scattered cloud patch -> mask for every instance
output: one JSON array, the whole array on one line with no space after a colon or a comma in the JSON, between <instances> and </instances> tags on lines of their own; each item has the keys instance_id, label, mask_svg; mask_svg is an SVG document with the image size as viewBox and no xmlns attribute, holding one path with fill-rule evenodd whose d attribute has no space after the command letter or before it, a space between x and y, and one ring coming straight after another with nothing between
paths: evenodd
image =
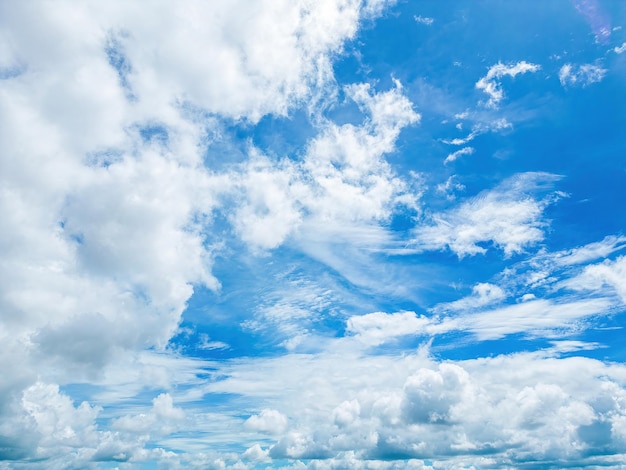
<instances>
[{"instance_id":1,"label":"scattered cloud patch","mask_svg":"<svg viewBox=\"0 0 626 470\"><path fill-rule=\"evenodd\" d=\"M578 290L600 292L607 288L618 296L622 302L626 304L626 256L620 256L613 260L606 260L601 263L586 266L580 275L565 282L564 286Z\"/></svg>"},{"instance_id":2,"label":"scattered cloud patch","mask_svg":"<svg viewBox=\"0 0 626 470\"><path fill-rule=\"evenodd\" d=\"M465 186L457 181L457 177L454 175L447 179L445 183L441 183L436 186L436 191L445 195L446 199L451 201L457 198L455 192L459 192L465 190Z\"/></svg>"},{"instance_id":3,"label":"scattered cloud patch","mask_svg":"<svg viewBox=\"0 0 626 470\"><path fill-rule=\"evenodd\" d=\"M473 140L478 136L490 132L495 132L513 129L513 125L505 118L501 118L490 122L483 123L479 123L473 126L471 131L465 138L444 139L443 142L450 145L456 145L454 146L464 145Z\"/></svg>"},{"instance_id":4,"label":"scattered cloud patch","mask_svg":"<svg viewBox=\"0 0 626 470\"><path fill-rule=\"evenodd\" d=\"M578 86L585 87L591 84L599 82L604 78L608 70L593 64L585 64L578 66L570 64L564 64L559 71L559 79L562 86Z\"/></svg>"},{"instance_id":5,"label":"scattered cloud patch","mask_svg":"<svg viewBox=\"0 0 626 470\"><path fill-rule=\"evenodd\" d=\"M413 17L417 23L423 24L429 26L433 24L435 20L432 18L428 17L418 16L417 15Z\"/></svg>"},{"instance_id":6,"label":"scattered cloud patch","mask_svg":"<svg viewBox=\"0 0 626 470\"><path fill-rule=\"evenodd\" d=\"M475 151L476 150L472 147L466 147L452 153L448 155L444 161L444 165L455 161L459 158L466 155L470 155L474 153Z\"/></svg>"},{"instance_id":7,"label":"scattered cloud patch","mask_svg":"<svg viewBox=\"0 0 626 470\"><path fill-rule=\"evenodd\" d=\"M418 334L424 331L429 322L425 317L419 317L413 312L401 312L390 314L379 312L358 316L354 316L347 320L347 331L356 335L363 342L371 346L376 346L398 337L408 335Z\"/></svg>"},{"instance_id":8,"label":"scattered cloud patch","mask_svg":"<svg viewBox=\"0 0 626 470\"><path fill-rule=\"evenodd\" d=\"M504 97L504 93L502 89L500 79L506 76L514 78L518 75L528 73L536 73L541 67L536 64L529 63L525 61L521 61L515 64L504 64L500 62L489 69L486 75L479 80L474 87L481 90L489 96L486 106L495 109Z\"/></svg>"},{"instance_id":9,"label":"scattered cloud patch","mask_svg":"<svg viewBox=\"0 0 626 470\"><path fill-rule=\"evenodd\" d=\"M551 202L551 198L535 199L532 194L543 186L550 186L560 178L555 175L540 173L529 173L519 175L503 183L499 187L475 197L444 213L437 213L430 216L431 223L422 225L415 229L412 243L421 250L436 250L448 248L460 257L487 252L485 248L479 244L490 243L502 249L507 256L522 252L525 248L542 240L544 235L543 229L548 223L542 219L543 209Z\"/></svg>"},{"instance_id":10,"label":"scattered cloud patch","mask_svg":"<svg viewBox=\"0 0 626 470\"><path fill-rule=\"evenodd\" d=\"M506 297L505 293L502 288L496 285L488 283L478 283L473 287L471 295L447 304L439 305L437 309L441 308L454 311L459 310L466 311L472 309L481 308L493 303L496 303L505 299Z\"/></svg>"},{"instance_id":11,"label":"scattered cloud patch","mask_svg":"<svg viewBox=\"0 0 626 470\"><path fill-rule=\"evenodd\" d=\"M624 42L621 46L617 46L612 50L617 54L621 54L625 52L626 52L626 42Z\"/></svg>"},{"instance_id":12,"label":"scattered cloud patch","mask_svg":"<svg viewBox=\"0 0 626 470\"><path fill-rule=\"evenodd\" d=\"M626 246L626 237L622 236L608 236L598 242L593 242L583 246L556 253L553 256L557 263L563 265L573 265L587 263L590 261L594 261L600 258L604 258L615 252L623 250Z\"/></svg>"}]
</instances>

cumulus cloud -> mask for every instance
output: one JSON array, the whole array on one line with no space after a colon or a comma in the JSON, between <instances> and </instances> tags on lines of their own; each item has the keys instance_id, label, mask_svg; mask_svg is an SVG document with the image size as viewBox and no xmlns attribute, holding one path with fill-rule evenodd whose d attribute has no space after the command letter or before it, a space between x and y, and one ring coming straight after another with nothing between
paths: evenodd
<instances>
[{"instance_id":1,"label":"cumulus cloud","mask_svg":"<svg viewBox=\"0 0 626 470\"><path fill-rule=\"evenodd\" d=\"M112 423L113 429L127 432L133 434L138 434L151 435L149 434L164 435L169 434L176 431L185 418L185 412L180 408L174 406L173 399L169 393L163 393L152 400L152 408L146 413L141 413L134 415L128 415L115 419Z\"/></svg>"},{"instance_id":2,"label":"cumulus cloud","mask_svg":"<svg viewBox=\"0 0 626 470\"><path fill-rule=\"evenodd\" d=\"M559 287L573 296L506 304L515 292L499 280L477 283L469 296L424 313L375 311L350 298L350 313L335 307L340 296L324 280L285 275L264 280L242 326L255 333L270 331L289 352L269 357L207 362L183 357L167 343L182 329L181 319L195 289L226 303L214 265L216 255L230 262L227 245L247 248L244 262L273 263L263 256L282 247L322 262L342 283L405 294L394 278L371 261L394 242L394 215L420 214L420 175L400 176L388 160L403 129L421 121L400 82L385 91L363 82L342 89L361 112L362 122L332 122L319 111L338 94L332 62L357 32L362 19L379 15L391 1L326 0L157 3L149 9L134 3L17 2L3 6L0 18L0 216L2 220L0 284L0 458L7 467L84 468L154 464L167 468L242 469L280 459L297 459L292 468L429 468L510 465L541 459L578 465L607 463L605 457L589 457L596 447L623 458L626 427L625 369L621 365L580 358L561 358L560 354L593 346L575 343L554 345L550 350L466 361L440 361L429 356L426 347L391 356L385 348L408 337L468 332L479 341L516 333L540 334L607 310L625 298L623 258L581 266L622 249L625 240L617 237L551 258L552 265L578 266L580 276ZM460 257L485 252L489 243L511 256L541 241L547 224L542 211L551 201L553 175L525 173L443 212L427 215L410 240L416 251L450 249ZM288 116L296 109L309 113L312 130L301 151L276 157L249 144L240 162L213 152L213 142L228 125L247 130L267 116ZM503 98L502 79L539 70L539 66L524 62L495 66L475 85L489 96L488 106L495 107ZM198 335L197 350L204 355L235 353L212 333ZM335 326L345 320L346 338L318 337L311 326L324 315ZM446 143L464 145L482 133L511 127L507 120L474 126L467 137ZM583 302L577 295L585 283L603 294ZM441 190L448 194L463 187L450 178ZM570 69L579 85L594 74ZM207 160L225 157L219 169L207 168ZM297 349L298 342L316 344L306 354ZM470 152L468 147L450 154L450 161ZM417 22L430 26L433 18L414 17ZM220 316L208 306L201 314Z\"/></svg>"},{"instance_id":3,"label":"cumulus cloud","mask_svg":"<svg viewBox=\"0 0 626 470\"><path fill-rule=\"evenodd\" d=\"M564 64L559 71L559 79L562 86L580 86L585 87L591 84L599 82L604 78L608 70L593 64L585 64L577 66L570 64Z\"/></svg>"},{"instance_id":4,"label":"cumulus cloud","mask_svg":"<svg viewBox=\"0 0 626 470\"><path fill-rule=\"evenodd\" d=\"M476 88L481 90L490 97L485 106L493 108L497 107L504 97L504 93L501 86L500 79L505 76L513 78L520 74L531 73L537 72L540 69L540 65L529 63L525 61L521 61L515 64L504 64L500 62L490 68L485 76L480 79L476 84Z\"/></svg>"},{"instance_id":5,"label":"cumulus cloud","mask_svg":"<svg viewBox=\"0 0 626 470\"><path fill-rule=\"evenodd\" d=\"M469 380L469 376L465 370L453 364L442 363L438 366L438 370L423 368L407 378L403 388L402 409L403 419L410 423L441 423L450 420L450 413L451 407L458 403L467 393L465 389Z\"/></svg>"},{"instance_id":6,"label":"cumulus cloud","mask_svg":"<svg viewBox=\"0 0 626 470\"><path fill-rule=\"evenodd\" d=\"M432 223L419 226L415 229L412 243L420 250L435 250L448 248L459 256L472 255L487 252L479 243L490 243L502 249L506 255L522 252L526 247L543 240L543 228L547 224L542 218L543 209L550 203L551 199L536 199L533 195L543 186L549 186L560 177L543 173L525 173L517 176L503 183L491 191L487 191L465 202L445 213L434 214L430 217Z\"/></svg>"},{"instance_id":7,"label":"cumulus cloud","mask_svg":"<svg viewBox=\"0 0 626 470\"><path fill-rule=\"evenodd\" d=\"M361 126L347 124L339 126L331 122L324 123L319 135L310 141L302 161L283 160L278 165L259 155L246 163L241 173L231 176L242 188L244 201L233 216L233 222L242 239L253 247L264 249L275 248L292 234L299 238L336 236L358 234L358 227L386 220L398 204L415 205L416 199L405 182L394 174L384 155L394 150L395 141L403 128L419 121L420 115L413 110L412 103L403 95L400 83L396 82L395 88L378 94L367 84L356 84L346 88L346 92L362 110L367 117Z\"/></svg>"},{"instance_id":8,"label":"cumulus cloud","mask_svg":"<svg viewBox=\"0 0 626 470\"><path fill-rule=\"evenodd\" d=\"M15 460L24 462L35 461L46 462L45 466L51 468L85 468L93 466L93 462L113 460L120 462L131 460L139 461L162 458L167 452L160 448L144 449L145 439L132 433L123 435L117 432L100 430L96 420L102 411L102 407L94 407L85 402L76 407L68 396L59 390L59 385L40 382L36 382L24 390L19 402L14 403L13 413L4 419L0 427L0 438L3 444L0 456L5 461ZM160 418L169 418L170 414L161 409ZM160 408L156 405L159 400L155 400L155 408Z\"/></svg>"},{"instance_id":9,"label":"cumulus cloud","mask_svg":"<svg viewBox=\"0 0 626 470\"><path fill-rule=\"evenodd\" d=\"M291 427L270 446L269 455L274 458L286 457L317 460L311 468L332 468L333 462L347 459L354 468L368 468L366 461L386 469L386 463L377 461L402 457L404 465L411 458L416 469L429 462L437 467L492 465L518 466L530 460L557 460L576 466L613 461L626 451L622 438L625 393L623 385L626 372L623 366L580 357L561 358L556 351L522 353L463 361L438 361L422 353L404 355L401 361L395 356L363 356L344 353L338 361L339 351L328 350L315 356L301 355L256 360L253 364L233 365L227 379L212 385L211 390L236 392L245 389L259 396L277 393L287 406L281 411L290 417ZM608 450L598 461L588 453L599 446Z\"/></svg>"},{"instance_id":10,"label":"cumulus cloud","mask_svg":"<svg viewBox=\"0 0 626 470\"><path fill-rule=\"evenodd\" d=\"M192 0L174 6L161 4L147 10L130 3L84 4L69 2L14 4L3 9L0 22L3 38L0 54L0 139L3 143L0 155L0 215L3 221L0 302L0 333L4 346L0 361L3 372L0 401L11 404L23 391L28 397L43 390L39 383L50 387L97 378L113 382L138 381L114 393L136 393L144 385L168 388L170 378L163 368L145 366L134 372L124 366L137 352L149 347L162 352L177 328L190 297L197 286L217 292L221 284L212 272L214 252L220 244L220 234L211 231L216 211L226 200L236 202L234 229L249 245L269 250L282 242L300 223L300 204L292 205L290 197L312 204L308 194L299 194L299 178L310 173L286 165L271 167L260 156L236 174L215 173L204 167L208 141L221 120L254 123L266 114L281 115L334 94L331 60L356 33L361 19L380 14L388 1L219 2L208 4ZM372 184L361 202L364 221L386 216L401 184L388 172L376 182L374 175L385 166L380 154L390 150L401 128L419 118L400 91L377 94L360 85L349 91L369 113L364 129L341 129L364 145L376 146L362 170ZM47 430L48 415L68 397L50 392L39 408L3 407L0 418L7 423L28 415ZM147 428L152 421L176 410L164 394L144 418L119 418L120 433L134 423ZM95 444L90 459L126 459L135 454L122 449L112 434L92 439L112 440L108 450ZM31 458L39 444L44 459L58 441L15 441L10 453ZM58 439L83 432L71 424L60 424ZM96 409L81 405L72 413L92 419ZM11 429L4 428L1 439L13 439ZM327 203L318 213L333 209Z\"/></svg>"},{"instance_id":11,"label":"cumulus cloud","mask_svg":"<svg viewBox=\"0 0 626 470\"><path fill-rule=\"evenodd\" d=\"M253 415L248 418L244 424L247 429L255 431L267 432L273 434L279 434L285 431L288 425L287 417L278 411L271 409L264 409L257 415Z\"/></svg>"},{"instance_id":12,"label":"cumulus cloud","mask_svg":"<svg viewBox=\"0 0 626 470\"><path fill-rule=\"evenodd\" d=\"M626 52L626 42L624 42L621 46L617 46L612 50L617 54L621 54L625 52Z\"/></svg>"}]
</instances>

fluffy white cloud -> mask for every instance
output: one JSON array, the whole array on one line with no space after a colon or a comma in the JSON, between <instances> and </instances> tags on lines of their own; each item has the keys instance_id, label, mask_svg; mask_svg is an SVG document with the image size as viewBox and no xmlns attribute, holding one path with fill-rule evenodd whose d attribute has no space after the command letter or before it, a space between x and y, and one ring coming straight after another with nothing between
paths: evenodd
<instances>
[{"instance_id":1,"label":"fluffy white cloud","mask_svg":"<svg viewBox=\"0 0 626 470\"><path fill-rule=\"evenodd\" d=\"M244 425L247 429L255 431L267 432L273 434L279 434L285 431L288 425L287 417L278 411L271 409L264 409L257 415L253 415L245 421Z\"/></svg>"},{"instance_id":2,"label":"fluffy white cloud","mask_svg":"<svg viewBox=\"0 0 626 470\"><path fill-rule=\"evenodd\" d=\"M426 326L431 323L426 317L419 317L413 312L401 312L390 314L386 314L382 312L377 312L359 316L354 316L348 319L346 331L356 334L358 339L368 345L375 346L405 335L413 335L424 331Z\"/></svg>"},{"instance_id":3,"label":"fluffy white cloud","mask_svg":"<svg viewBox=\"0 0 626 470\"><path fill-rule=\"evenodd\" d=\"M580 86L585 87L591 84L599 82L604 78L608 70L593 64L585 64L577 66L574 66L570 64L564 64L559 71L559 79L562 86Z\"/></svg>"},{"instance_id":4,"label":"fluffy white cloud","mask_svg":"<svg viewBox=\"0 0 626 470\"><path fill-rule=\"evenodd\" d=\"M478 80L475 86L487 94L489 98L488 102L486 103L487 107L495 108L504 97L504 93L501 87L500 79L505 76L513 78L520 74L531 73L537 72L540 68L540 65L529 63L525 61L521 61L515 64L504 64L500 62L490 68L485 76Z\"/></svg>"},{"instance_id":5,"label":"fluffy white cloud","mask_svg":"<svg viewBox=\"0 0 626 470\"><path fill-rule=\"evenodd\" d=\"M400 84L396 81L396 87L388 91L377 93L367 84L358 84L347 87L346 92L365 114L365 122L359 126L348 124L339 126L331 122L323 122L320 134L309 142L307 151L302 161L283 160L277 164L253 152L252 160L244 165L242 177L235 173L231 179L238 180L243 202L233 217L234 224L242 239L254 248L269 249L277 247L292 233L299 239L345 236L357 242L350 235L358 237L360 229L369 230L369 225L386 220L398 204L416 205L416 197L405 182L394 174L384 155L394 150L395 142L402 128L419 121L420 117L413 109L412 104L402 93Z\"/></svg>"},{"instance_id":6,"label":"fluffy white cloud","mask_svg":"<svg viewBox=\"0 0 626 470\"><path fill-rule=\"evenodd\" d=\"M276 247L301 224L303 216L301 212L302 201L307 199L310 192L298 167L289 161L283 161L278 167L267 159L260 156L246 164L245 172L241 177L241 188L245 200L232 217L232 221L242 240L254 248L263 249L271 249ZM235 174L233 180L239 177Z\"/></svg>"},{"instance_id":7,"label":"fluffy white cloud","mask_svg":"<svg viewBox=\"0 0 626 470\"><path fill-rule=\"evenodd\" d=\"M191 0L175 5L157 1L150 9L123 2L77 4L71 1L18 3L2 6L0 60L2 87L0 91L0 216L4 222L0 237L3 262L0 268L0 336L2 340L0 402L13 404L25 389L32 396L38 378L54 385L91 380L124 384L109 397L136 393L144 385L168 388L171 378L166 368L143 364L136 372L125 366L139 349L163 349L175 331L195 285L218 291L220 284L212 273L213 252L221 241L210 233L216 208L229 196L242 194L235 228L245 241L265 249L275 247L298 227L300 215L288 199L310 200L307 194L298 194L297 180L303 173L285 166L272 167L260 158L236 175L211 173L204 165L207 140L220 118L255 122L267 113L284 115L291 109L334 95L331 60L355 34L362 18L378 15L389 2L382 1L204 2ZM377 94L356 87L351 93L372 113L363 134L375 133L368 143L378 144L377 159L383 149L391 149L400 127L418 118L400 92ZM112 435L109 450L95 446L90 458L139 455L122 449ZM384 212L397 193L383 189L372 194L375 217ZM41 410L29 408L44 426L50 410L69 399L60 393L58 400L41 401ZM169 409L164 394L145 419L133 419L145 427ZM25 412L18 404L0 409L2 422L19 421ZM35 444L17 439L11 455L33 456ZM13 431L4 426L0 439L12 441ZM42 455L48 455L53 441L41 441ZM74 413L85 417L92 408L80 407ZM372 176L380 168L375 165L363 170ZM59 424L70 436L74 424ZM382 187L398 185L382 179Z\"/></svg>"},{"instance_id":8,"label":"fluffy white cloud","mask_svg":"<svg viewBox=\"0 0 626 470\"><path fill-rule=\"evenodd\" d=\"M479 243L492 243L503 250L506 255L522 252L525 248L543 239L543 227L547 224L542 219L543 210L551 199L535 199L533 195L541 186L548 185L557 180L558 176L541 173L528 173L519 175L503 183L491 191L487 191L467 201L447 212L430 216L433 224L419 226L414 230L415 237L412 243L420 250L435 250L447 247L460 257L487 252Z\"/></svg>"},{"instance_id":9,"label":"fluffy white cloud","mask_svg":"<svg viewBox=\"0 0 626 470\"><path fill-rule=\"evenodd\" d=\"M617 54L621 54L624 52L626 52L626 42L624 42L621 46L617 46L612 50Z\"/></svg>"},{"instance_id":10,"label":"fluffy white cloud","mask_svg":"<svg viewBox=\"0 0 626 470\"><path fill-rule=\"evenodd\" d=\"M166 456L167 452L160 448L144 449L146 440L140 436L99 430L96 419L103 410L99 407L93 407L85 402L76 407L70 398L59 390L59 385L36 382L24 390L20 400L14 403L13 413L9 417L5 417L0 427L0 433L3 437L0 455L3 461L22 460L33 462L46 462L42 465L32 464L32 468L92 468L95 462L108 460L123 461L142 461L152 459L160 459ZM159 418L171 417L162 409ZM155 401L155 408L163 408L156 405L160 398Z\"/></svg>"},{"instance_id":11,"label":"fluffy white cloud","mask_svg":"<svg viewBox=\"0 0 626 470\"><path fill-rule=\"evenodd\" d=\"M332 468L334 460L353 459L353 468L370 468L365 461L387 460L395 458L416 459L413 464L426 464L425 459L438 468L487 464L516 466L533 459L554 459L580 466L593 462L609 462L626 451L622 436L625 399L626 371L623 366L580 357L560 358L554 350L534 353L523 353L464 361L437 361L420 352L406 355L400 360L395 356L364 356L333 348L315 355L292 355L227 366L221 371L229 377L210 386L211 391L239 393L244 391L250 397L271 397L283 404L282 412L290 418L290 428L270 446L269 455L273 458L306 458L319 459L308 468ZM607 449L607 457L596 461L588 452L599 446Z\"/></svg>"},{"instance_id":12,"label":"fluffy white cloud","mask_svg":"<svg viewBox=\"0 0 626 470\"><path fill-rule=\"evenodd\" d=\"M152 408L146 413L141 413L134 415L127 415L113 420L111 428L133 434L138 434L151 435L149 434L164 435L169 434L176 431L185 418L185 412L180 408L174 406L172 396L168 393L163 393L152 400Z\"/></svg>"}]
</instances>

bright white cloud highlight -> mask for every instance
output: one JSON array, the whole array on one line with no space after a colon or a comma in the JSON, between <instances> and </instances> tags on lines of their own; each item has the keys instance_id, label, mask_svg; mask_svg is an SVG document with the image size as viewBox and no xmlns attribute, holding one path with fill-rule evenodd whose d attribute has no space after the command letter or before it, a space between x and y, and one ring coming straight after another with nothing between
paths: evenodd
<instances>
[{"instance_id":1,"label":"bright white cloud highlight","mask_svg":"<svg viewBox=\"0 0 626 470\"><path fill-rule=\"evenodd\" d=\"M486 106L492 108L497 107L504 97L504 93L501 86L501 78L507 76L514 78L518 75L528 73L533 73L538 71L541 67L536 64L529 63L525 61L521 61L515 64L504 64L500 62L489 69L486 75L479 80L476 84L476 88L481 90L489 96Z\"/></svg>"}]
</instances>

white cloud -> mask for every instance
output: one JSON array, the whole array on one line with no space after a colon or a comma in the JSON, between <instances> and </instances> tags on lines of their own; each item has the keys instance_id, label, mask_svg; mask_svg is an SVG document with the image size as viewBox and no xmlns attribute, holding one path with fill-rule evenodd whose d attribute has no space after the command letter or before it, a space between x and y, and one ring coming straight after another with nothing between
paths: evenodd
<instances>
[{"instance_id":1,"label":"white cloud","mask_svg":"<svg viewBox=\"0 0 626 470\"><path fill-rule=\"evenodd\" d=\"M578 66L574 66L570 64L564 64L559 71L559 79L562 86L580 86L585 87L591 84L599 82L604 78L608 70L593 64L585 64Z\"/></svg>"},{"instance_id":2,"label":"white cloud","mask_svg":"<svg viewBox=\"0 0 626 470\"><path fill-rule=\"evenodd\" d=\"M433 24L435 20L432 18L428 17L424 17L420 15L418 17L417 15L413 17L417 23L423 24L427 26L429 26Z\"/></svg>"},{"instance_id":3,"label":"white cloud","mask_svg":"<svg viewBox=\"0 0 626 470\"><path fill-rule=\"evenodd\" d=\"M200 334L200 342L198 347L203 350L217 350L230 349L229 344L221 341L210 341L210 337L205 334Z\"/></svg>"},{"instance_id":4,"label":"white cloud","mask_svg":"<svg viewBox=\"0 0 626 470\"><path fill-rule=\"evenodd\" d=\"M361 410L360 406L358 401L354 399L350 401L345 401L338 406L333 410L333 417L334 423L340 427L345 427L353 424L358 418L360 414Z\"/></svg>"},{"instance_id":5,"label":"white cloud","mask_svg":"<svg viewBox=\"0 0 626 470\"><path fill-rule=\"evenodd\" d=\"M445 183L441 183L436 186L437 192L444 194L448 200L454 200L456 197L455 192L465 190L465 186L457 181L456 174L447 179Z\"/></svg>"},{"instance_id":6,"label":"white cloud","mask_svg":"<svg viewBox=\"0 0 626 470\"><path fill-rule=\"evenodd\" d=\"M626 247L626 237L622 236L608 236L599 242L593 242L578 248L555 253L553 256L556 262L561 265L573 265L585 263L606 257L614 252L619 251Z\"/></svg>"},{"instance_id":7,"label":"white cloud","mask_svg":"<svg viewBox=\"0 0 626 470\"><path fill-rule=\"evenodd\" d=\"M621 54L625 52L626 52L626 42L624 42L621 46L617 47L617 46L612 50L617 54Z\"/></svg>"},{"instance_id":8,"label":"white cloud","mask_svg":"<svg viewBox=\"0 0 626 470\"><path fill-rule=\"evenodd\" d=\"M459 403L462 398L468 394L467 387L469 376L465 370L454 364L443 363L438 365L438 370L423 368L407 378L403 388L402 411L404 420L409 423L444 423L450 420L451 407Z\"/></svg>"},{"instance_id":9,"label":"white cloud","mask_svg":"<svg viewBox=\"0 0 626 470\"><path fill-rule=\"evenodd\" d=\"M369 314L359 317L351 317L348 321L347 331L357 333L357 339L370 346L376 346L402 336L410 335L431 337L451 332L459 332L472 333L477 341L500 339L512 334L523 334L530 337L551 337L559 330L576 329L580 320L595 315L607 315L615 305L609 298L585 299L564 299L557 301L542 299L530 299L518 304L506 305L496 308L492 307L505 300L505 295L498 287L482 284L474 288L474 295L449 303L438 304L433 310L436 316L417 316L412 312L389 314L379 313Z\"/></svg>"},{"instance_id":10,"label":"white cloud","mask_svg":"<svg viewBox=\"0 0 626 470\"><path fill-rule=\"evenodd\" d=\"M495 108L504 97L504 93L501 87L500 79L505 76L509 76L514 79L518 74L532 73L536 72L540 69L539 65L530 63L523 61L517 63L508 65L500 62L489 69L486 75L479 80L476 84L476 88L481 90L489 96L488 102L486 103L487 107Z\"/></svg>"},{"instance_id":11,"label":"white cloud","mask_svg":"<svg viewBox=\"0 0 626 470\"><path fill-rule=\"evenodd\" d=\"M245 421L244 425L247 429L255 431L267 432L273 434L279 434L285 431L288 425L287 417L278 411L271 409L264 409L257 415L252 415Z\"/></svg>"},{"instance_id":12,"label":"white cloud","mask_svg":"<svg viewBox=\"0 0 626 470\"><path fill-rule=\"evenodd\" d=\"M375 346L402 336L418 334L423 332L430 323L429 319L423 317L419 317L413 312L401 312L390 314L386 314L382 312L377 312L359 316L353 316L348 319L346 331L356 334L358 339L368 345Z\"/></svg>"},{"instance_id":13,"label":"white cloud","mask_svg":"<svg viewBox=\"0 0 626 470\"><path fill-rule=\"evenodd\" d=\"M607 314L610 310L612 303L606 299L594 299L557 303L544 299L540 299L503 307L474 314L455 318L450 321L443 319L441 326L441 330L451 329L465 331L471 331L479 340L498 339L510 334L523 333L534 335L551 334L552 330L559 328L573 328L577 320L594 315Z\"/></svg>"},{"instance_id":14,"label":"white cloud","mask_svg":"<svg viewBox=\"0 0 626 470\"><path fill-rule=\"evenodd\" d=\"M620 256L614 260L606 260L601 263L586 266L582 272L577 276L568 280L563 282L563 286L581 291L602 292L604 288L608 288L610 292L617 294L623 303L626 303L626 256Z\"/></svg>"},{"instance_id":15,"label":"white cloud","mask_svg":"<svg viewBox=\"0 0 626 470\"><path fill-rule=\"evenodd\" d=\"M255 248L270 249L277 247L302 222L301 201L307 198L310 190L301 180L298 168L289 162L283 162L282 167L277 167L267 159L262 157L257 157L251 162L246 164L245 172L241 177L241 186L246 200L232 216L232 221L242 240L248 243ZM233 175L234 180L240 175Z\"/></svg>"},{"instance_id":16,"label":"white cloud","mask_svg":"<svg viewBox=\"0 0 626 470\"><path fill-rule=\"evenodd\" d=\"M441 304L438 306L447 310L466 310L480 308L490 304L498 302L505 299L506 297L504 290L500 287L496 285L488 283L478 283L473 288L470 296L445 304Z\"/></svg>"},{"instance_id":17,"label":"white cloud","mask_svg":"<svg viewBox=\"0 0 626 470\"><path fill-rule=\"evenodd\" d=\"M281 410L290 420L290 428L277 437L269 452L270 457L313 458L310 468L343 468L336 461L350 462L350 468L394 468L383 461L402 454L404 463L412 457L415 469L430 462L435 468L470 467L484 464L518 466L527 461L556 459L576 466L609 463L626 451L623 441L626 370L624 366L581 357L559 358L557 351L511 354L465 361L438 361L420 352L398 356L367 356L332 348L314 355L291 355L223 366L222 370L229 378L211 385L211 390L217 392L244 393L249 397L269 397L285 405ZM589 451L600 446L607 449L606 457L590 457ZM481 460L487 450L490 460Z\"/></svg>"},{"instance_id":18,"label":"white cloud","mask_svg":"<svg viewBox=\"0 0 626 470\"><path fill-rule=\"evenodd\" d=\"M256 461L261 462L267 463L271 461L268 454L268 450L263 450L259 444L255 444L255 445L249 448L242 454L242 458L246 460Z\"/></svg>"},{"instance_id":19,"label":"white cloud","mask_svg":"<svg viewBox=\"0 0 626 470\"><path fill-rule=\"evenodd\" d=\"M131 434L123 435L117 432L103 431L99 429L96 419L103 410L99 407L93 407L85 402L76 407L68 396L60 391L58 385L36 382L24 390L20 402L14 407L12 415L5 417L0 425L0 434L3 440L2 459L10 459L45 462L45 468L88 468L95 461L115 460L120 461L134 460L139 461L162 458L167 453L160 448L144 449L145 439Z\"/></svg>"},{"instance_id":20,"label":"white cloud","mask_svg":"<svg viewBox=\"0 0 626 470\"><path fill-rule=\"evenodd\" d=\"M302 162L295 163L289 160L273 163L252 151L252 160L246 163L242 171L232 176L242 190L244 201L232 216L233 222L241 238L254 248L267 249L275 248L295 233L296 238L350 236L369 231L371 225L386 220L397 205L416 205L416 199L405 182L394 174L383 155L394 150L395 142L402 128L419 121L420 115L412 109L412 104L402 93L400 83L396 81L396 87L388 91L375 93L368 84L356 84L346 88L346 92L367 116L361 127L350 124L339 126L331 122L323 122L319 135L310 141Z\"/></svg>"},{"instance_id":21,"label":"white cloud","mask_svg":"<svg viewBox=\"0 0 626 470\"><path fill-rule=\"evenodd\" d=\"M448 212L431 215L431 225L422 225L415 229L412 244L420 250L438 250L447 247L460 257L486 252L486 248L478 244L488 242L503 250L506 255L522 252L525 248L543 239L543 228L547 224L542 218L543 210L551 199L534 199L532 194L545 185L549 186L560 177L543 173L525 173L506 181L491 191L487 191L465 202Z\"/></svg>"},{"instance_id":22,"label":"white cloud","mask_svg":"<svg viewBox=\"0 0 626 470\"><path fill-rule=\"evenodd\" d=\"M176 431L185 419L185 412L180 408L174 406L172 396L168 393L163 393L152 400L152 408L146 413L141 413L134 415L128 415L115 419L112 423L112 428L118 430L133 434L148 435L166 435Z\"/></svg>"},{"instance_id":23,"label":"white cloud","mask_svg":"<svg viewBox=\"0 0 626 470\"><path fill-rule=\"evenodd\" d=\"M472 147L465 147L448 155L444 161L444 165L448 163L453 162L459 158L466 155L470 155L474 153L475 149Z\"/></svg>"},{"instance_id":24,"label":"white cloud","mask_svg":"<svg viewBox=\"0 0 626 470\"><path fill-rule=\"evenodd\" d=\"M37 2L11 4L0 14L0 67L19 67L19 72L3 75L0 93L0 204L2 257L0 294L3 382L0 399L4 404L25 391L31 397L39 380L60 385L98 379L122 384L118 390L101 383L109 398L134 396L143 386L168 388L172 376L165 366L143 365L135 371L126 366L144 348L162 350L175 332L195 286L217 291L221 285L212 272L213 256L222 235L211 232L216 208L241 189L239 233L244 240L265 250L279 245L300 223L298 209L287 200L296 193L301 170L255 163L232 180L233 173L210 173L204 165L206 142L220 118L254 123L267 113L281 115L335 93L331 62L346 41L355 36L361 19L378 15L390 1L262 1L157 3L147 10L132 3L117 2L78 4L63 0L55 3ZM362 170L371 185L360 202L364 221L385 217L401 192L389 169L374 182L382 167L381 152L390 151L401 128L419 118L399 90L376 95L362 85L349 90L369 112L368 124L352 133L360 144L377 146ZM144 443L133 442L129 451L112 435L97 434L109 447L90 446L104 460L116 455L138 456ZM57 405L70 399L61 394L30 410L44 422ZM19 406L0 409L0 421L20 420L26 411ZM17 439L15 453L30 458L37 444ZM266 192L256 190L251 178L263 179ZM154 416L166 410L157 401ZM53 451L43 440L42 455ZM296 194L299 199L309 202L309 195ZM318 212L333 211L329 203ZM80 406L74 414L89 414ZM13 435L7 427L0 435ZM354 181L353 192L362 190Z\"/></svg>"},{"instance_id":25,"label":"white cloud","mask_svg":"<svg viewBox=\"0 0 626 470\"><path fill-rule=\"evenodd\" d=\"M452 145L464 145L473 140L478 136L490 132L495 132L512 129L512 124L505 118L501 118L490 122L482 122L473 126L471 131L465 138L444 139L443 142Z\"/></svg>"}]
</instances>

